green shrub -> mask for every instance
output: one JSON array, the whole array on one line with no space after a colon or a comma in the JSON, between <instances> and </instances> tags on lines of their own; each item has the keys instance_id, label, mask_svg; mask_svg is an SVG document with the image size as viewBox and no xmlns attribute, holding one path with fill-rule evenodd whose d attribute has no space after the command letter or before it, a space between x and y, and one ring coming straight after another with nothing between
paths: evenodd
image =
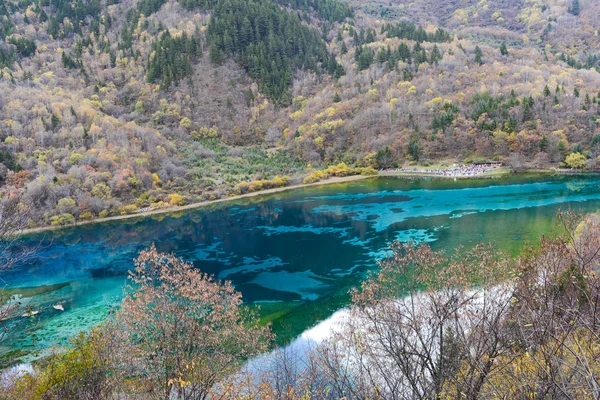
<instances>
[{"instance_id":1,"label":"green shrub","mask_svg":"<svg viewBox=\"0 0 600 400\"><path fill-rule=\"evenodd\" d=\"M56 216L51 217L51 226L61 226L73 224L75 223L75 219L73 215L68 213L64 213Z\"/></svg>"}]
</instances>

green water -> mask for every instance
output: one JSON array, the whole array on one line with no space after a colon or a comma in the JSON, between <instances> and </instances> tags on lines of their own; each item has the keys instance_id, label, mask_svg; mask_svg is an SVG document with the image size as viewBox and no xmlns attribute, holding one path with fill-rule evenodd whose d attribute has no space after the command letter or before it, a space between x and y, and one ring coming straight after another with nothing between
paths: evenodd
<instances>
[{"instance_id":1,"label":"green water","mask_svg":"<svg viewBox=\"0 0 600 400\"><path fill-rule=\"evenodd\" d=\"M20 292L35 308L63 302L65 311L51 309L42 313L32 332L23 330L4 343L0 352L42 350L61 343L76 332L101 322L119 301L126 275L139 251L154 243L159 251L176 253L203 271L233 282L249 304L260 304L263 321L271 321L281 341L298 334L347 304L347 290L361 281L366 272L388 253L387 247L393 240L429 242L433 248L451 250L460 245L468 247L480 242L491 242L514 256L527 240L537 242L542 234L550 232L557 209L570 207L584 212L596 212L600 207L600 176L541 177L514 176L500 179L459 180L375 178L351 183L313 187L219 204L185 212L87 225L28 237L28 243L42 243L42 249L33 262L20 266L2 277L14 293Z\"/></svg>"}]
</instances>

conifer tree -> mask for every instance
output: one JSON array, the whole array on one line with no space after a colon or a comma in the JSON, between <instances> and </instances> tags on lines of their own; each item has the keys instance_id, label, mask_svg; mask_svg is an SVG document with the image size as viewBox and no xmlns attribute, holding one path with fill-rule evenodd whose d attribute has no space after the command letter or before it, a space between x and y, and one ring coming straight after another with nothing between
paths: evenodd
<instances>
[{"instance_id":1,"label":"conifer tree","mask_svg":"<svg viewBox=\"0 0 600 400\"><path fill-rule=\"evenodd\" d=\"M480 47L476 45L475 50L475 62L482 66L483 62L483 58L482 60L483 53Z\"/></svg>"}]
</instances>

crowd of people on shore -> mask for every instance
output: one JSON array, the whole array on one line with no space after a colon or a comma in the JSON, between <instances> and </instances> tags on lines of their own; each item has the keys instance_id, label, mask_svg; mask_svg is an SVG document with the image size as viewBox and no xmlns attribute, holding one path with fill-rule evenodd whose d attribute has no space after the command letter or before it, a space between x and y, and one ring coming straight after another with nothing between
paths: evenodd
<instances>
[{"instance_id":1,"label":"crowd of people on shore","mask_svg":"<svg viewBox=\"0 0 600 400\"><path fill-rule=\"evenodd\" d=\"M405 168L391 169L384 170L383 172L394 173L421 174L445 177L474 177L503 167L501 163L479 163L477 164L455 164L451 167L440 169Z\"/></svg>"}]
</instances>

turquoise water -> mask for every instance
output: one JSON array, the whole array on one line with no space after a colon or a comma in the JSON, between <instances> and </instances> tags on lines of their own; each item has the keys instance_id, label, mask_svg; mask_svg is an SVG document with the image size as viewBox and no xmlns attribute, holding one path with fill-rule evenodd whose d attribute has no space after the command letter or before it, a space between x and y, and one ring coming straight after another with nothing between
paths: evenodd
<instances>
[{"instance_id":1,"label":"turquoise water","mask_svg":"<svg viewBox=\"0 0 600 400\"><path fill-rule=\"evenodd\" d=\"M306 188L272 195L249 198L179 213L87 225L28 237L31 243L42 243L42 249L33 262L19 267L2 277L10 288L16 288L36 307L63 302L65 311L44 311L32 333L24 331L3 344L2 352L14 349L44 349L63 342L74 333L100 322L120 300L127 273L139 251L154 243L159 251L175 253L203 271L233 282L249 304L260 304L264 321L272 321L281 338L293 336L328 316L347 302L347 291L388 252L387 247L394 240L428 242L436 249L453 249L460 245L468 247L480 242L492 242L509 253L516 254L527 240L536 242L542 233L550 232L556 209L570 207L583 211L597 211L600 207L600 177L529 177L520 176L499 179L471 180L446 180L375 178L358 182Z\"/></svg>"}]
</instances>

